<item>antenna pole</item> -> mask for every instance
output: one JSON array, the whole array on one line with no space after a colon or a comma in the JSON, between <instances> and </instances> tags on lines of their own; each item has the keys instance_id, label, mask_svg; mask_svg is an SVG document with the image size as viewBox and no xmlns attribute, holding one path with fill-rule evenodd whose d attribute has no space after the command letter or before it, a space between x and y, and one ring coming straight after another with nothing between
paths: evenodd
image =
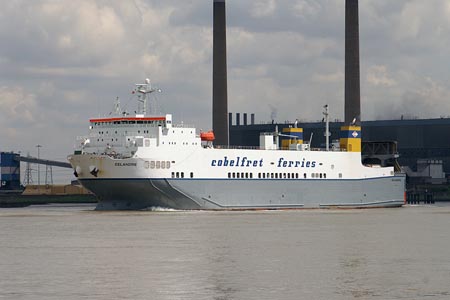
<instances>
[{"instance_id":1,"label":"antenna pole","mask_svg":"<svg viewBox=\"0 0 450 300\"><path fill-rule=\"evenodd\" d=\"M324 107L325 111L323 113L325 117L325 122L326 126L325 130L326 146L326 151L329 151L329 134L330 136L329 127L329 110L328 105L325 105Z\"/></svg>"}]
</instances>

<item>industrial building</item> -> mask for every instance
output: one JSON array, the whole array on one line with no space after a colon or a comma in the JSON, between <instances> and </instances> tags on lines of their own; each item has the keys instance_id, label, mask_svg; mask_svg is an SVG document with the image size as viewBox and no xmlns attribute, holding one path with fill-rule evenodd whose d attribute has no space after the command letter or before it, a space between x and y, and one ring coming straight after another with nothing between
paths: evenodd
<instances>
[{"instance_id":1,"label":"industrial building","mask_svg":"<svg viewBox=\"0 0 450 300\"><path fill-rule=\"evenodd\" d=\"M0 152L0 175L1 179L0 184L0 190L13 190L20 189L21 185L20 180L20 163L17 159L19 154L4 152Z\"/></svg>"}]
</instances>

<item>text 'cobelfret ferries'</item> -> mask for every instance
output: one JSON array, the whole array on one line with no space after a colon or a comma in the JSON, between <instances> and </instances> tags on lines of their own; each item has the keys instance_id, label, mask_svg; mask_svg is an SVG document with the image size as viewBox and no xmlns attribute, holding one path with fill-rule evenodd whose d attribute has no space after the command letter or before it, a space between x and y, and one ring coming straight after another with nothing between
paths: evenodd
<instances>
[{"instance_id":1,"label":"text 'cobelfret ferries'","mask_svg":"<svg viewBox=\"0 0 450 300\"><path fill-rule=\"evenodd\" d=\"M230 159L226 156L222 159L215 159L211 160L211 166L214 167L264 167L264 158L258 159L250 159L247 157L238 157ZM276 165L280 168L316 168L316 161L309 161L304 158L301 160L287 160L283 158L279 158Z\"/></svg>"}]
</instances>

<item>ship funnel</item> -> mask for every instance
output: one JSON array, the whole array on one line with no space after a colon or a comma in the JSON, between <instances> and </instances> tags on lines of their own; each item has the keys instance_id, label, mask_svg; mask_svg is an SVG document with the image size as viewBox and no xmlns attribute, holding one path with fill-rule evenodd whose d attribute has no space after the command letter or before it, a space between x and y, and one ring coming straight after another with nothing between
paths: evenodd
<instances>
[{"instance_id":1,"label":"ship funnel","mask_svg":"<svg viewBox=\"0 0 450 300\"><path fill-rule=\"evenodd\" d=\"M360 88L360 69L359 46L359 33L358 0L346 0L345 9L345 126L354 125L360 125L361 121Z\"/></svg>"},{"instance_id":2,"label":"ship funnel","mask_svg":"<svg viewBox=\"0 0 450 300\"><path fill-rule=\"evenodd\" d=\"M345 5L345 118L345 122L341 129L340 148L350 152L361 152L361 116L360 93L360 84L359 31L358 0L346 0Z\"/></svg>"},{"instance_id":3,"label":"ship funnel","mask_svg":"<svg viewBox=\"0 0 450 300\"><path fill-rule=\"evenodd\" d=\"M218 145L229 145L228 107L227 102L227 73L226 50L226 19L225 0L214 0L213 7L213 103L212 107L213 111L213 131L215 135L215 143Z\"/></svg>"}]
</instances>

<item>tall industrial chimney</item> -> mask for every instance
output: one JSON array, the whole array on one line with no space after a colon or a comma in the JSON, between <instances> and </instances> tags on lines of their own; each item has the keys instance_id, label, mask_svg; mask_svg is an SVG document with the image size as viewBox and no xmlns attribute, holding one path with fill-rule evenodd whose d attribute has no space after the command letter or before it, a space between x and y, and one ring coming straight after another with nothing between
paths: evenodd
<instances>
[{"instance_id":1,"label":"tall industrial chimney","mask_svg":"<svg viewBox=\"0 0 450 300\"><path fill-rule=\"evenodd\" d=\"M213 9L213 107L213 129L215 136L215 144L220 145L228 145L229 143L228 108L227 103L227 74L226 51L226 21L225 0L214 0Z\"/></svg>"},{"instance_id":2,"label":"tall industrial chimney","mask_svg":"<svg viewBox=\"0 0 450 300\"><path fill-rule=\"evenodd\" d=\"M360 126L361 122L360 88L359 41L358 0L346 0L345 7L345 125L356 125Z\"/></svg>"}]
</instances>

